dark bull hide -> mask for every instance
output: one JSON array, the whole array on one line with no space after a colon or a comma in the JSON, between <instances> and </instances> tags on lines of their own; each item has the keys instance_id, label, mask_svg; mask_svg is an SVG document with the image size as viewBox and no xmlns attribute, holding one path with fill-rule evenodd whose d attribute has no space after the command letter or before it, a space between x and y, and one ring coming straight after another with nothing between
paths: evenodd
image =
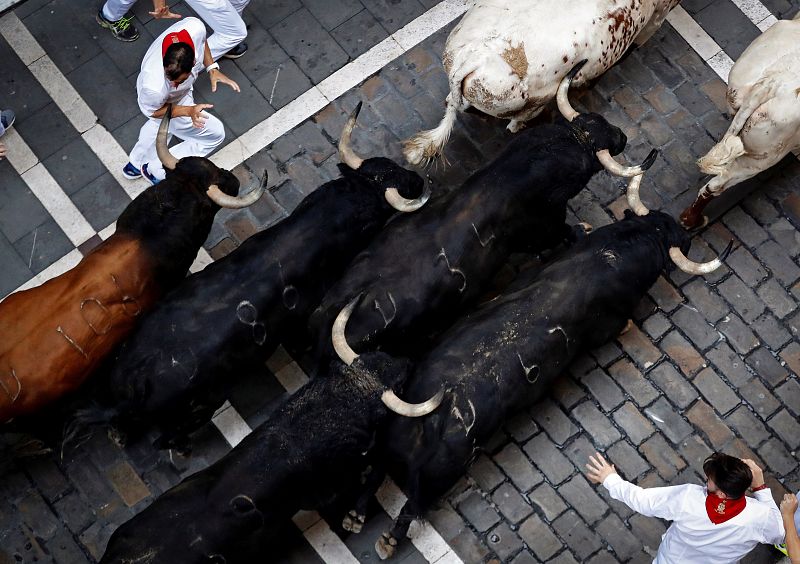
<instances>
[{"instance_id":1,"label":"dark bull hide","mask_svg":"<svg viewBox=\"0 0 800 564\"><path fill-rule=\"evenodd\" d=\"M379 540L375 547L382 559L392 555L399 539L405 538L411 520L419 516L457 481L471 460L510 414L539 400L552 382L579 352L602 345L620 334L638 303L663 270L670 265L670 257L689 250L689 235L670 217L658 211L639 218L628 212L625 220L599 229L580 241L539 272L513 283L508 293L484 305L452 327L417 366L406 387L406 396L413 400L443 389L445 394L440 410L417 420L393 419L379 443L387 447L390 466L404 485L409 498L393 529ZM349 529L358 530L364 514L364 504L381 480L381 472L374 472L376 482L344 524ZM719 259L707 264L708 268L720 265Z\"/></svg>"},{"instance_id":2,"label":"dark bull hide","mask_svg":"<svg viewBox=\"0 0 800 564\"><path fill-rule=\"evenodd\" d=\"M422 415L432 412L441 400L441 393L420 405L405 404L392 391L401 389L411 369L407 361L393 359L382 353L367 353L347 366L336 360L324 378L317 378L306 385L273 412L268 419L229 453L212 466L189 477L162 495L145 510L123 525L112 535L101 563L139 562L151 564L187 564L272 562L274 558L263 553L252 554L250 546L268 547L282 526L300 509L314 509L329 501L347 484L353 484L365 467L365 456L372 447L375 433L392 410Z\"/></svg>"},{"instance_id":3,"label":"dark bull hide","mask_svg":"<svg viewBox=\"0 0 800 564\"><path fill-rule=\"evenodd\" d=\"M432 201L416 214L404 216L391 223L349 266L345 275L326 295L310 321L322 367L333 354L327 337L330 324L340 309L357 295L364 294L348 326L347 341L357 350L382 346L392 354L414 354L413 341L447 325L469 303L479 297L511 253L516 251L537 252L556 246L563 240L572 238L572 231L565 223L567 201L581 191L593 175L605 167L615 167L615 173L627 176L639 175L656 159L653 152L641 167L620 167L610 156L623 150L627 139L621 131L597 114L569 115L573 121L535 127L520 133L491 164L471 176L462 187Z\"/></svg>"},{"instance_id":4,"label":"dark bull hide","mask_svg":"<svg viewBox=\"0 0 800 564\"><path fill-rule=\"evenodd\" d=\"M142 313L150 309L160 296L182 280L210 230L215 215L221 206L237 206L255 201L263 191L263 187L252 191L243 203L235 197L240 183L229 171L221 169L203 157L186 157L177 162L165 146L169 113L162 121L157 140L159 155L168 170L166 180L146 190L131 202L117 220L115 233L94 249L74 268L38 287L13 294L0 303L0 422L31 413L79 387L121 340L127 336Z\"/></svg>"},{"instance_id":5,"label":"dark bull hide","mask_svg":"<svg viewBox=\"0 0 800 564\"><path fill-rule=\"evenodd\" d=\"M170 294L147 316L120 350L108 379L103 379L106 408L93 408L80 411L80 421L111 421L123 435L142 432L148 423L157 422L164 433L158 445L163 448L182 447L186 434L209 420L225 399L238 376L258 367L290 333L305 331L309 315L319 303L325 290L339 277L347 264L375 235L394 211L386 199L408 212L425 202L398 201L397 193L410 198L422 195L424 180L386 158L372 158L354 163L348 142L360 104L345 127L340 148L342 159L354 166L340 165L342 176L316 189L299 204L292 214L273 227L252 236L235 251L188 278Z\"/></svg>"}]
</instances>

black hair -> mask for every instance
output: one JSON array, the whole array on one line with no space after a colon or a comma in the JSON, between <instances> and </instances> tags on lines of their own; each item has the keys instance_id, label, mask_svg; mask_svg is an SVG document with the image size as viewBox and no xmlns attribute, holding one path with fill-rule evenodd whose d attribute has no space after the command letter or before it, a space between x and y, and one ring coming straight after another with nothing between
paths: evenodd
<instances>
[{"instance_id":1,"label":"black hair","mask_svg":"<svg viewBox=\"0 0 800 564\"><path fill-rule=\"evenodd\" d=\"M737 499L743 496L752 482L753 477L750 468L739 458L721 453L714 453L705 460L703 464L703 469L707 477L711 479L723 493L732 499Z\"/></svg>"},{"instance_id":2,"label":"black hair","mask_svg":"<svg viewBox=\"0 0 800 564\"><path fill-rule=\"evenodd\" d=\"M191 72L194 65L194 51L191 46L186 43L178 42L170 45L165 52L163 59L163 63L165 74L169 80L176 80L182 75Z\"/></svg>"}]
</instances>

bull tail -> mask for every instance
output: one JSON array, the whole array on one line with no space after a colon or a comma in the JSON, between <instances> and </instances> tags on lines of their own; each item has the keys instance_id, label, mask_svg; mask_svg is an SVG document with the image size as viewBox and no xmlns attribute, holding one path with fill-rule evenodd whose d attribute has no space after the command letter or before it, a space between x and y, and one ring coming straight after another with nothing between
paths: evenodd
<instances>
[{"instance_id":1,"label":"bull tail","mask_svg":"<svg viewBox=\"0 0 800 564\"><path fill-rule=\"evenodd\" d=\"M462 97L462 85L467 76L474 71L474 67L462 66L454 70L450 78L450 92L447 97L445 114L439 125L434 129L422 131L405 141L403 150L406 160L413 165L426 165L441 155L444 146L447 142L455 124L458 111L467 108L468 102Z\"/></svg>"},{"instance_id":2,"label":"bull tail","mask_svg":"<svg viewBox=\"0 0 800 564\"><path fill-rule=\"evenodd\" d=\"M706 174L716 175L720 174L737 158L746 153L741 138L737 135L730 136L726 134L721 141L717 144L705 155L698 160L697 163L701 171Z\"/></svg>"},{"instance_id":3,"label":"bull tail","mask_svg":"<svg viewBox=\"0 0 800 564\"><path fill-rule=\"evenodd\" d=\"M766 77L753 84L736 113L728 129L721 140L704 156L699 159L697 164L703 173L717 175L727 168L735 159L746 153L740 134L746 123L757 109L774 96L776 81L768 79L771 77Z\"/></svg>"},{"instance_id":4,"label":"bull tail","mask_svg":"<svg viewBox=\"0 0 800 564\"><path fill-rule=\"evenodd\" d=\"M114 408L105 407L93 402L90 406L76 410L74 414L65 426L62 441L62 454L69 445L77 446L90 438L93 432L93 427L109 425L118 414L118 410Z\"/></svg>"}]
</instances>

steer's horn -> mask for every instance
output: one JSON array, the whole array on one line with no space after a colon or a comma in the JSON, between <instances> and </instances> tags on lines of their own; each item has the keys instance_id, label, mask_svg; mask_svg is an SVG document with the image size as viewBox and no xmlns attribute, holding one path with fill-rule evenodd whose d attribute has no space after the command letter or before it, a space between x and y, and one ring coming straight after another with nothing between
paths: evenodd
<instances>
[{"instance_id":1,"label":"steer's horn","mask_svg":"<svg viewBox=\"0 0 800 564\"><path fill-rule=\"evenodd\" d=\"M689 274L701 275L710 273L720 267L731 251L733 243L732 240L719 257L704 263L698 263L688 259L678 247L670 247L669 254L674 263L683 271Z\"/></svg>"},{"instance_id":2,"label":"steer's horn","mask_svg":"<svg viewBox=\"0 0 800 564\"><path fill-rule=\"evenodd\" d=\"M627 199L630 209L638 216L645 216L649 213L649 209L640 201L639 190L643 175L637 175L632 177L628 185L627 192Z\"/></svg>"},{"instance_id":3,"label":"steer's horn","mask_svg":"<svg viewBox=\"0 0 800 564\"><path fill-rule=\"evenodd\" d=\"M225 208L230 208L234 209L243 208L251 205L260 199L266 189L268 178L267 170L265 169L259 186L250 190L249 192L242 196L231 196L222 192L216 184L210 185L207 190L207 196L219 206Z\"/></svg>"},{"instance_id":4,"label":"steer's horn","mask_svg":"<svg viewBox=\"0 0 800 564\"><path fill-rule=\"evenodd\" d=\"M586 63L588 59L584 59L576 64L562 80L559 85L556 96L557 106L562 115L570 122L579 115L579 112L574 109L569 102L568 93L572 80L583 67Z\"/></svg>"},{"instance_id":5,"label":"steer's horn","mask_svg":"<svg viewBox=\"0 0 800 564\"><path fill-rule=\"evenodd\" d=\"M385 192L385 199L395 210L402 212L412 212L417 210L423 206L430 198L431 192L429 185L426 182L423 194L418 199L407 199L402 197L396 188L392 187L388 188Z\"/></svg>"},{"instance_id":6,"label":"steer's horn","mask_svg":"<svg viewBox=\"0 0 800 564\"><path fill-rule=\"evenodd\" d=\"M156 145L157 155L164 168L170 170L174 170L179 160L172 155L168 148L167 141L168 130L172 112L172 104L168 104L166 112L161 121L156 138Z\"/></svg>"},{"instance_id":7,"label":"steer's horn","mask_svg":"<svg viewBox=\"0 0 800 564\"><path fill-rule=\"evenodd\" d=\"M359 356L350 347L346 340L345 331L346 325L362 294L360 294L353 299L340 311L335 320L332 329L332 342L334 349L341 360L349 366Z\"/></svg>"},{"instance_id":8,"label":"steer's horn","mask_svg":"<svg viewBox=\"0 0 800 564\"><path fill-rule=\"evenodd\" d=\"M350 140L352 131L362 107L362 102L359 102L351 114L342 131L338 148L341 161L348 165L352 169L357 169L363 164L363 158L359 157L350 147Z\"/></svg>"},{"instance_id":9,"label":"steer's horn","mask_svg":"<svg viewBox=\"0 0 800 564\"><path fill-rule=\"evenodd\" d=\"M391 389L384 391L381 397L382 402L392 411L400 415L408 417L418 417L426 415L436 409L440 404L444 395L444 390L440 391L435 395L423 403L413 404L406 402L398 397Z\"/></svg>"},{"instance_id":10,"label":"steer's horn","mask_svg":"<svg viewBox=\"0 0 800 564\"><path fill-rule=\"evenodd\" d=\"M632 177L643 174L646 170L650 168L655 161L658 155L658 150L653 148L641 165L630 167L624 166L618 163L606 148L595 153L598 159L607 171L618 176L627 177Z\"/></svg>"}]
</instances>

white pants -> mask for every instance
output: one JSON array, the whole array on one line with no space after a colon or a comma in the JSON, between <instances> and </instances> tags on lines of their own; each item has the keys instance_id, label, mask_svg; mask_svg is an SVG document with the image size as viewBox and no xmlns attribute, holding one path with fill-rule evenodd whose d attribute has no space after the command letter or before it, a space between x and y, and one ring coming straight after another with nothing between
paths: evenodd
<instances>
[{"instance_id":1,"label":"white pants","mask_svg":"<svg viewBox=\"0 0 800 564\"><path fill-rule=\"evenodd\" d=\"M170 148L170 152L178 159L189 156L206 156L215 150L223 141L225 136L224 127L221 121L215 116L208 114L204 128L194 128L190 117L178 117L171 119L169 128L168 142L173 134L183 141ZM141 127L138 140L129 156L129 160L136 168L141 169L142 165L146 163L149 172L156 178L162 181L165 177L165 172L156 152L155 139L162 119L151 118ZM195 103L191 92L176 105L191 105Z\"/></svg>"},{"instance_id":2,"label":"white pants","mask_svg":"<svg viewBox=\"0 0 800 564\"><path fill-rule=\"evenodd\" d=\"M245 24L241 17L241 13L251 0L186 0L186 2L208 26L215 31L206 39L214 61L232 49L246 38L247 32ZM136 0L107 0L102 9L104 17L110 21L117 21L125 15Z\"/></svg>"}]
</instances>

